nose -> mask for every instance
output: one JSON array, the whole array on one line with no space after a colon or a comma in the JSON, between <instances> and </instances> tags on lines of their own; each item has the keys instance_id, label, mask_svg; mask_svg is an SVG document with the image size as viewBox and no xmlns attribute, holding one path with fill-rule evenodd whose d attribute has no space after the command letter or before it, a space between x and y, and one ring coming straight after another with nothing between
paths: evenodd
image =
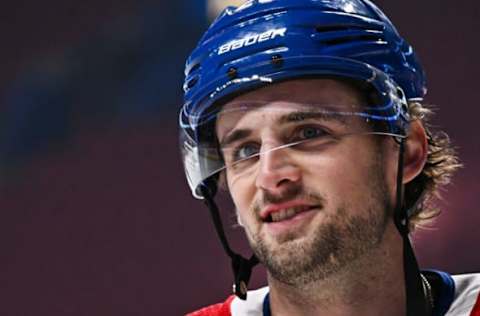
<instances>
[{"instance_id":1,"label":"nose","mask_svg":"<svg viewBox=\"0 0 480 316\"><path fill-rule=\"evenodd\" d=\"M284 191L284 187L288 187L289 185L297 183L301 178L301 171L299 166L295 165L285 149L276 149L272 150L267 150L260 155L258 173L256 179L256 187L272 193L280 193L280 191Z\"/></svg>"}]
</instances>

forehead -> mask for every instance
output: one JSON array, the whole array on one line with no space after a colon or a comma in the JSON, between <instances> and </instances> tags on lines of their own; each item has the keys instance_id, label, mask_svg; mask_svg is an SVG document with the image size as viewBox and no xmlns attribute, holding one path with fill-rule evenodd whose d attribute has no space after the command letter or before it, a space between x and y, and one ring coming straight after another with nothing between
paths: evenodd
<instances>
[{"instance_id":1,"label":"forehead","mask_svg":"<svg viewBox=\"0 0 480 316\"><path fill-rule=\"evenodd\" d=\"M285 113L299 111L307 112L312 111L318 112L320 108L331 110L329 111L358 109L364 105L362 92L352 85L342 81L331 79L299 79L274 84L243 94L234 98L225 104L218 115L216 127L217 135L221 135L228 131L240 121L248 120L251 124L258 124L260 120L266 123L266 120L275 120L277 116L285 115ZM248 115L250 112L253 116Z\"/></svg>"},{"instance_id":2,"label":"forehead","mask_svg":"<svg viewBox=\"0 0 480 316\"><path fill-rule=\"evenodd\" d=\"M279 101L284 101L290 103L305 104L328 105L340 104L345 105L359 105L363 104L364 97L359 89L355 88L352 84L342 81L334 79L298 79L272 84L253 91L248 92L234 98L225 104L221 110L227 110L240 104L246 102L258 102L265 103Z\"/></svg>"}]
</instances>

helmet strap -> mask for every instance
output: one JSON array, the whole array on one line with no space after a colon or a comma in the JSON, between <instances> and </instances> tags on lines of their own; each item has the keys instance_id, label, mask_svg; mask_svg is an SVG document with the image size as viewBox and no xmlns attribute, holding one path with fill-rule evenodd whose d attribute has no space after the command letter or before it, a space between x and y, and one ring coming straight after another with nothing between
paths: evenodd
<instances>
[{"instance_id":1,"label":"helmet strap","mask_svg":"<svg viewBox=\"0 0 480 316\"><path fill-rule=\"evenodd\" d=\"M409 217L408 210L403 207L403 166L405 147L405 139L401 139L399 142L399 153L396 189L396 204L394 216L395 224L403 240L403 251L404 273L406 296L406 300L407 316L426 316L431 315L432 311L431 306L427 303L427 299L423 289L423 285L419 268L409 237Z\"/></svg>"},{"instance_id":2,"label":"helmet strap","mask_svg":"<svg viewBox=\"0 0 480 316\"><path fill-rule=\"evenodd\" d=\"M210 212L217 234L226 253L231 259L231 264L234 275L233 293L244 301L247 297L248 287L253 267L259 262L256 256L252 254L252 255L248 260L232 250L227 240L220 214L218 208L210 191L207 186L203 185L200 188L204 201Z\"/></svg>"}]
</instances>

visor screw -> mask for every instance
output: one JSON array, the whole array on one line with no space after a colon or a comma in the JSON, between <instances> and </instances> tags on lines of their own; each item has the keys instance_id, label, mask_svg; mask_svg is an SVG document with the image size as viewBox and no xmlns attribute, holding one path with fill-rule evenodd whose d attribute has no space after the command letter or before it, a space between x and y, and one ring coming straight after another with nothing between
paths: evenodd
<instances>
[{"instance_id":1,"label":"visor screw","mask_svg":"<svg viewBox=\"0 0 480 316\"><path fill-rule=\"evenodd\" d=\"M281 67L283 64L283 59L281 55L274 55L271 57L271 61L273 65L277 67Z\"/></svg>"},{"instance_id":2,"label":"visor screw","mask_svg":"<svg viewBox=\"0 0 480 316\"><path fill-rule=\"evenodd\" d=\"M233 67L232 67L228 69L227 74L229 77L229 78L233 79L233 78L237 77L237 73L238 73L237 69Z\"/></svg>"}]
</instances>

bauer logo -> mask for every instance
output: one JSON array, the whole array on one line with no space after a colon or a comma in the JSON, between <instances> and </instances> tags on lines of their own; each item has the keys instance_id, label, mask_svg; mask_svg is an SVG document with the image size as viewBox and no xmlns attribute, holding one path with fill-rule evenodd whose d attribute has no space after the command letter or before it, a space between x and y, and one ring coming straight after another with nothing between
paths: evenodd
<instances>
[{"instance_id":1,"label":"bauer logo","mask_svg":"<svg viewBox=\"0 0 480 316\"><path fill-rule=\"evenodd\" d=\"M273 29L259 34L249 35L241 39L232 41L225 44L219 47L218 51L218 55L220 55L232 51L245 47L272 40L278 37L284 37L287 29L285 28L278 29Z\"/></svg>"}]
</instances>

